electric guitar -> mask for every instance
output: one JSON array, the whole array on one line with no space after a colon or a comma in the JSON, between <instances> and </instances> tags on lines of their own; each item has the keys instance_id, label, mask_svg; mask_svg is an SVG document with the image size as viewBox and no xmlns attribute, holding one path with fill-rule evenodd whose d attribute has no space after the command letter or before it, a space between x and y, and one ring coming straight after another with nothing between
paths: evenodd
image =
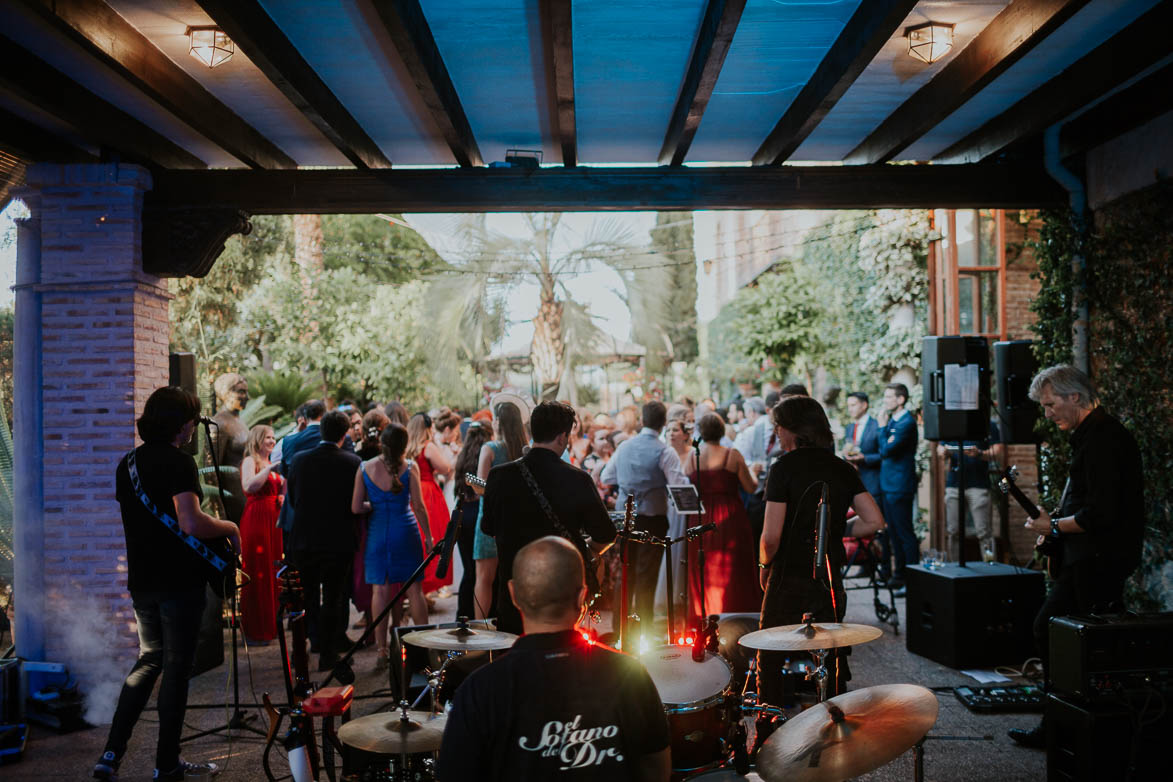
<instances>
[{"instance_id":1,"label":"electric guitar","mask_svg":"<svg viewBox=\"0 0 1173 782\"><path fill-rule=\"evenodd\" d=\"M1018 472L1016 466L1011 466L1006 469L998 483L999 489L1005 494L1013 497L1020 506L1032 520L1039 518L1041 511L1021 490L1016 483ZM1047 533L1036 546L1036 550L1043 558L1046 571L1052 578L1056 578L1062 566L1063 551L1061 537Z\"/></svg>"},{"instance_id":2,"label":"electric guitar","mask_svg":"<svg viewBox=\"0 0 1173 782\"><path fill-rule=\"evenodd\" d=\"M474 474L466 472L464 475L464 482L477 497L483 496L487 482Z\"/></svg>"}]
</instances>

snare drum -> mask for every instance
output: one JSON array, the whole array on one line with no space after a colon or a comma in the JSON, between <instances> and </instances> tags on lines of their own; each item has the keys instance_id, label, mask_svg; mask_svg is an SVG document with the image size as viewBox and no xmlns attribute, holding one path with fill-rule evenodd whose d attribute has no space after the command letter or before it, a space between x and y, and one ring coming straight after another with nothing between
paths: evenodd
<instances>
[{"instance_id":1,"label":"snare drum","mask_svg":"<svg viewBox=\"0 0 1173 782\"><path fill-rule=\"evenodd\" d=\"M728 662L720 656L706 652L704 662L694 662L690 647L663 646L652 650L641 657L661 697L669 724L673 777L713 767L725 761L729 753L725 747L725 740L734 717L733 710L727 706L726 691L732 679L732 673Z\"/></svg>"}]
</instances>

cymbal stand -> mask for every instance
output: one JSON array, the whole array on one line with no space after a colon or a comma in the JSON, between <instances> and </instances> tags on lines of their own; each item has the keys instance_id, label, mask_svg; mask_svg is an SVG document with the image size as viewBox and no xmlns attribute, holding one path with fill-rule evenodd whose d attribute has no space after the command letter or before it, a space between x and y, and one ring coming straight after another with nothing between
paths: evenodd
<instances>
[{"instance_id":1,"label":"cymbal stand","mask_svg":"<svg viewBox=\"0 0 1173 782\"><path fill-rule=\"evenodd\" d=\"M830 649L815 649L810 652L816 664L814 669L804 674L807 680L815 679L816 684L818 702L823 702L827 700L827 679L829 674L825 664ZM814 613L807 612L803 614L804 627L801 632L808 637L814 637L815 631L813 626L814 620Z\"/></svg>"}]
</instances>

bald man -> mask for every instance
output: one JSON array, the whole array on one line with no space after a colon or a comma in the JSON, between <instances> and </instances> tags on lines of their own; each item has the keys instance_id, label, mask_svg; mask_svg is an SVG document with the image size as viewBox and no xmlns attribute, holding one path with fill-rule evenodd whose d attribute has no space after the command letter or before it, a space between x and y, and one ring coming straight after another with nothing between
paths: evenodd
<instances>
[{"instance_id":1,"label":"bald man","mask_svg":"<svg viewBox=\"0 0 1173 782\"><path fill-rule=\"evenodd\" d=\"M508 593L521 614L525 633L505 655L471 675L455 694L439 758L438 777L445 780L551 780L555 779L664 782L670 777L669 734L662 702L649 675L638 660L601 645L588 643L575 628L582 616L586 590L583 561L575 547L561 537L548 536L524 545L515 556Z\"/></svg>"}]
</instances>

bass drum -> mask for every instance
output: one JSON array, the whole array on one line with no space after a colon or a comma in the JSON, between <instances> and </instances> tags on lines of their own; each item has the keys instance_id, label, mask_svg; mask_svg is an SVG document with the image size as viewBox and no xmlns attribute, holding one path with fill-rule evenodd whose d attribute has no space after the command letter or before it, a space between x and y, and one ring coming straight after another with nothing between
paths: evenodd
<instances>
[{"instance_id":1,"label":"bass drum","mask_svg":"<svg viewBox=\"0 0 1173 782\"><path fill-rule=\"evenodd\" d=\"M662 646L648 652L641 658L659 692L669 723L672 772L674 779L719 766L728 760L730 752L725 742L735 718L734 710L728 703L727 691L733 678L729 663L718 655L706 652L704 662L693 661L690 647Z\"/></svg>"}]
</instances>

